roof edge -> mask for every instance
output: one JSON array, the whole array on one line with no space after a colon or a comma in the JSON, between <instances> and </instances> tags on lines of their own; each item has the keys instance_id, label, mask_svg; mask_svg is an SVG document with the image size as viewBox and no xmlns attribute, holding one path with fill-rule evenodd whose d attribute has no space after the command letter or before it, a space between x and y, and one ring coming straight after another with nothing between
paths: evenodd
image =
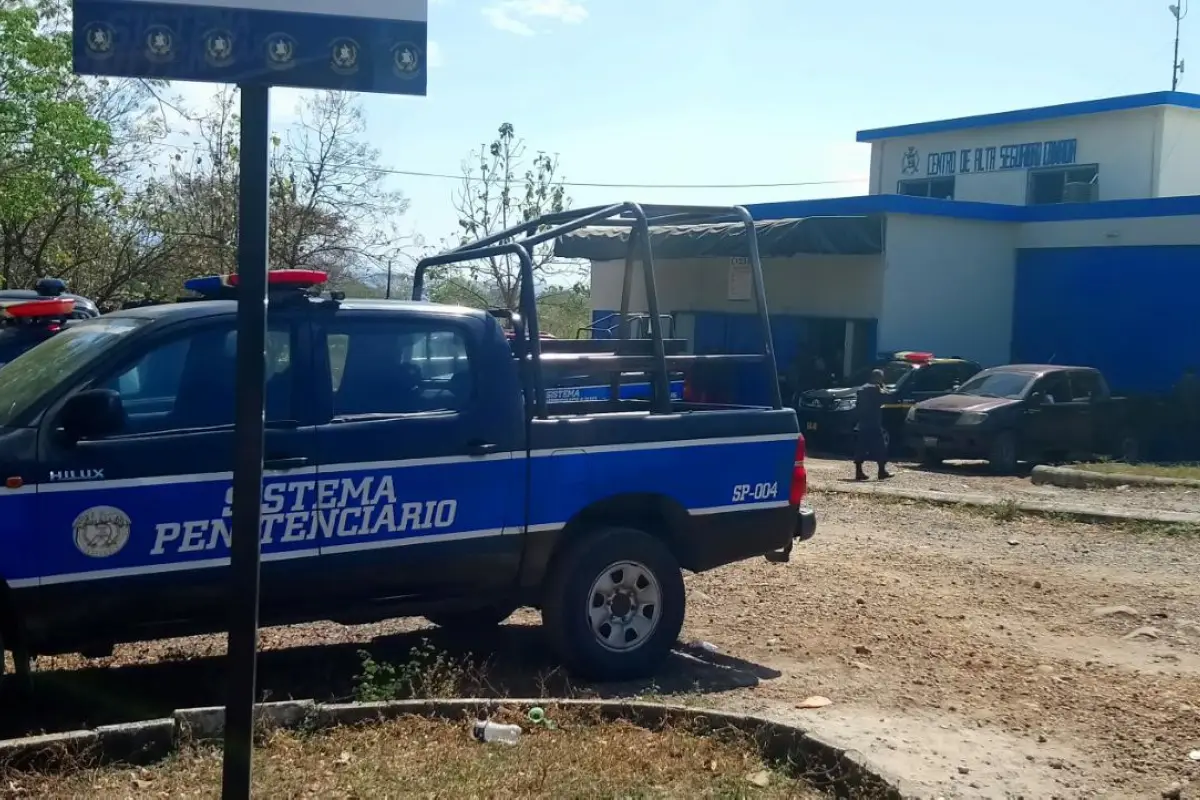
<instances>
[{"instance_id":1,"label":"roof edge","mask_svg":"<svg viewBox=\"0 0 1200 800\"><path fill-rule=\"evenodd\" d=\"M745 206L756 221L822 216L848 216L868 214L907 214L983 221L1022 223L1129 218L1143 218L1200 215L1200 195L1139 199L1112 200L1089 203L1071 203L1031 206L1023 206L967 201L943 200L903 195L886 194L755 204Z\"/></svg>"},{"instance_id":2,"label":"roof edge","mask_svg":"<svg viewBox=\"0 0 1200 800\"><path fill-rule=\"evenodd\" d=\"M865 143L886 139L924 135L960 130L1044 121L1068 117L1162 106L1173 106L1200 110L1200 94L1175 91L1154 92L986 114L961 117L936 121L862 130L856 133L856 142Z\"/></svg>"}]
</instances>

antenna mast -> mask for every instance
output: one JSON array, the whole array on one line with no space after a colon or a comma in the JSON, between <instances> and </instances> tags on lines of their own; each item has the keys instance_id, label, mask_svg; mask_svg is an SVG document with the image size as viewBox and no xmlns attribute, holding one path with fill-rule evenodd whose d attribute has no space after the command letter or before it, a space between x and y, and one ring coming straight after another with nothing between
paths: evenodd
<instances>
[{"instance_id":1,"label":"antenna mast","mask_svg":"<svg viewBox=\"0 0 1200 800\"><path fill-rule=\"evenodd\" d=\"M1184 73L1184 62L1179 59L1180 31L1181 22L1188 12L1188 0L1179 0L1179 4L1171 4L1168 9L1175 19L1175 28L1174 49L1171 90L1176 92L1180 76Z\"/></svg>"}]
</instances>

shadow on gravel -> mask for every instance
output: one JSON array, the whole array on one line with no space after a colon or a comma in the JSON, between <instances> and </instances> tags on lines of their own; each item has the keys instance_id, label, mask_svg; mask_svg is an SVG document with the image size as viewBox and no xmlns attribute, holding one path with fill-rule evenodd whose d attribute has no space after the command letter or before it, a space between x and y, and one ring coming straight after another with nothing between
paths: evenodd
<instances>
[{"instance_id":1,"label":"shadow on gravel","mask_svg":"<svg viewBox=\"0 0 1200 800\"><path fill-rule=\"evenodd\" d=\"M908 469L933 474L942 474L952 476L987 477L998 477L991 470L989 463L985 461L952 461L936 466L926 465L915 462L905 465ZM1034 464L1021 462L1013 473L999 477L1024 478L1029 477Z\"/></svg>"},{"instance_id":2,"label":"shadow on gravel","mask_svg":"<svg viewBox=\"0 0 1200 800\"><path fill-rule=\"evenodd\" d=\"M709 694L749 687L782 674L748 661L679 643L665 667L652 679L629 683L591 684L571 681L547 653L539 627L508 624L486 635L467 638L432 629L378 638L366 643L307 646L262 652L257 666L260 700L313 699L326 702L354 700L356 677L364 671L359 651L367 651L376 663L409 664L413 651L433 649L458 663L468 662L466 696L512 697L565 696L610 698L650 694ZM7 695L0 710L0 739L169 716L174 709L225 705L225 658L219 655L176 661L70 670L51 670L35 672L33 700L16 707Z\"/></svg>"}]
</instances>

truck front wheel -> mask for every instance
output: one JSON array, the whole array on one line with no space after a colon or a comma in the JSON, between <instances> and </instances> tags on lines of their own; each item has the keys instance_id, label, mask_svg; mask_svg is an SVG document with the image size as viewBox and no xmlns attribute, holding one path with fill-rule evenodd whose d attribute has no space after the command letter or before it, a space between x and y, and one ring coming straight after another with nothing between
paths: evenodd
<instances>
[{"instance_id":1,"label":"truck front wheel","mask_svg":"<svg viewBox=\"0 0 1200 800\"><path fill-rule=\"evenodd\" d=\"M1002 431L996 435L991 444L988 455L989 465L992 472L999 475L1011 475L1017 470L1018 464L1017 441L1013 433L1009 431Z\"/></svg>"},{"instance_id":2,"label":"truck front wheel","mask_svg":"<svg viewBox=\"0 0 1200 800\"><path fill-rule=\"evenodd\" d=\"M685 614L685 589L679 562L663 542L644 532L628 528L605 528L593 532L574 542L552 568L543 607L543 623L553 647L567 668L583 678L600 681L618 681L647 677L655 673L667 657L680 632Z\"/></svg>"}]
</instances>

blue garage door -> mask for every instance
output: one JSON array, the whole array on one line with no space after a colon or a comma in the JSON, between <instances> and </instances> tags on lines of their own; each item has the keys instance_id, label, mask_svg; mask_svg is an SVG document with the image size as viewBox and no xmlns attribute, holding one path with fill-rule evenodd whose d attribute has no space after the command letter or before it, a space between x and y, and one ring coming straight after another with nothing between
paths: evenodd
<instances>
[{"instance_id":1,"label":"blue garage door","mask_svg":"<svg viewBox=\"0 0 1200 800\"><path fill-rule=\"evenodd\" d=\"M1186 366L1200 364L1200 246L1154 246L1045 249L1021 250L1018 254L1014 309L1012 353L1014 362L1092 365L1104 371L1115 389L1126 393L1168 391Z\"/></svg>"}]
</instances>

